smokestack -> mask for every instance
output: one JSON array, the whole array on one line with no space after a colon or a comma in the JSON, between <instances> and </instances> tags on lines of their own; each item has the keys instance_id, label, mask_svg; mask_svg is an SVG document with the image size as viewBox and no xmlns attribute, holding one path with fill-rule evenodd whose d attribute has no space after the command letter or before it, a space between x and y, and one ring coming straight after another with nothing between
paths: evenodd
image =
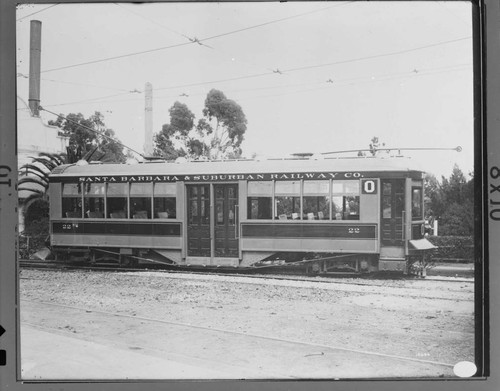
<instances>
[{"instance_id":1,"label":"smokestack","mask_svg":"<svg viewBox=\"0 0 500 391\"><path fill-rule=\"evenodd\" d=\"M40 81L41 59L41 21L32 20L30 24L30 62L29 85L29 106L33 116L39 116L40 94Z\"/></svg>"},{"instance_id":2,"label":"smokestack","mask_svg":"<svg viewBox=\"0 0 500 391\"><path fill-rule=\"evenodd\" d=\"M145 84L145 137L144 152L145 156L153 156L154 149L153 148L153 119L152 114L153 116L152 99L153 99L152 94L152 84L149 82Z\"/></svg>"}]
</instances>

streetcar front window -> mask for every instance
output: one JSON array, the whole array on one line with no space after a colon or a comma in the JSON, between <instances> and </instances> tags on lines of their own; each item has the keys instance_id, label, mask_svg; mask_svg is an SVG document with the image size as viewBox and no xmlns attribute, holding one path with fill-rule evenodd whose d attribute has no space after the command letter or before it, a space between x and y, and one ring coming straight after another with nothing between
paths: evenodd
<instances>
[{"instance_id":1,"label":"streetcar front window","mask_svg":"<svg viewBox=\"0 0 500 391\"><path fill-rule=\"evenodd\" d=\"M63 184L62 199L62 218L82 218L82 186L80 183L76 184L72 183Z\"/></svg>"},{"instance_id":2,"label":"streetcar front window","mask_svg":"<svg viewBox=\"0 0 500 391\"><path fill-rule=\"evenodd\" d=\"M422 192L422 188L418 187L418 188L413 187L415 188L412 188L412 219L414 220L418 220L423 219L423 207Z\"/></svg>"}]
</instances>

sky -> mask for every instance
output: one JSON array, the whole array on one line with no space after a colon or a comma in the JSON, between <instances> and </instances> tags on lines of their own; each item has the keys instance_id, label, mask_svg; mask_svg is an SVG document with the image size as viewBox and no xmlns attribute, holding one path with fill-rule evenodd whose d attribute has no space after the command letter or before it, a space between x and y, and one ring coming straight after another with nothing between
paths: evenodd
<instances>
[{"instance_id":1,"label":"sky","mask_svg":"<svg viewBox=\"0 0 500 391\"><path fill-rule=\"evenodd\" d=\"M42 21L41 78L41 106L55 113L82 113L86 118L99 110L104 116L104 122L125 145L142 152L144 143L145 83L153 85L153 124L155 134L170 120L168 110L177 101L185 103L200 120L206 94L215 87L242 107L249 123L242 146L244 156L286 157L293 153L319 153L367 148L374 135L389 148L449 148L462 147L462 151L406 151L422 168L438 177L450 175L455 163L466 174L473 170L473 85L471 4L467 2L328 2L177 3L135 4L126 3L21 5L17 13L17 94L27 102L28 94L30 20ZM53 114L41 112L44 121L57 119Z\"/></svg>"}]
</instances>

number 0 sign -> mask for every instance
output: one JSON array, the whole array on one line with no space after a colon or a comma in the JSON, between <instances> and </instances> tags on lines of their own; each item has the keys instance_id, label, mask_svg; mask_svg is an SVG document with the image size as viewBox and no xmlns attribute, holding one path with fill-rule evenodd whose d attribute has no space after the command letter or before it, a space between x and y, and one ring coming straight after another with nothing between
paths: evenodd
<instances>
[{"instance_id":1,"label":"number 0 sign","mask_svg":"<svg viewBox=\"0 0 500 391\"><path fill-rule=\"evenodd\" d=\"M361 181L363 182L361 183L362 187L362 193L365 194L377 194L377 182L376 180L366 179Z\"/></svg>"}]
</instances>

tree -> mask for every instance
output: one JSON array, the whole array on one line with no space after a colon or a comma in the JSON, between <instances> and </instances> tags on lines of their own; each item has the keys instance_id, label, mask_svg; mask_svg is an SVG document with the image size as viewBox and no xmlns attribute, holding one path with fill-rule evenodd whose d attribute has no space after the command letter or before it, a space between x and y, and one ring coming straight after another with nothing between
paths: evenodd
<instances>
[{"instance_id":1,"label":"tree","mask_svg":"<svg viewBox=\"0 0 500 391\"><path fill-rule=\"evenodd\" d=\"M176 101L169 110L170 118L170 123L163 125L161 131L154 136L154 154L167 160L175 160L176 158L185 156L188 154L187 150L189 150L189 135L194 126L194 121L195 117L186 104Z\"/></svg>"},{"instance_id":2,"label":"tree","mask_svg":"<svg viewBox=\"0 0 500 391\"><path fill-rule=\"evenodd\" d=\"M177 101L169 110L170 123L163 125L162 130L154 136L155 148L154 154L169 160L174 160L179 157L216 159L225 158L238 158L242 154L241 146L247 126L247 120L240 105L229 99L220 91L213 89L207 94L203 111L203 116L194 127L195 117L186 105Z\"/></svg>"},{"instance_id":3,"label":"tree","mask_svg":"<svg viewBox=\"0 0 500 391\"><path fill-rule=\"evenodd\" d=\"M444 209L442 198L442 194L440 188L440 184L437 178L432 174L426 173L424 180L424 203L425 217L428 218L432 216L440 216Z\"/></svg>"},{"instance_id":4,"label":"tree","mask_svg":"<svg viewBox=\"0 0 500 391\"><path fill-rule=\"evenodd\" d=\"M205 107L202 112L205 118L199 121L197 128L199 132L204 138L208 139L208 145L210 145L210 157L217 159L223 157L227 157L228 153L237 154L247 128L247 119L240 105L234 101L227 98L224 93L218 90L212 89L208 94L205 103Z\"/></svg>"},{"instance_id":5,"label":"tree","mask_svg":"<svg viewBox=\"0 0 500 391\"><path fill-rule=\"evenodd\" d=\"M425 181L425 187L426 217L434 217L440 221L439 231L442 236L455 236L472 235L474 231L474 177L468 180L458 166L455 165L449 178L442 177L440 184L433 175L427 175Z\"/></svg>"},{"instance_id":6,"label":"tree","mask_svg":"<svg viewBox=\"0 0 500 391\"><path fill-rule=\"evenodd\" d=\"M82 159L85 155L90 161L97 160L123 163L126 161L126 157L120 144L110 141L107 137L114 138L115 134L113 130L107 128L104 122L104 118L101 113L96 111L92 116L86 118L80 113L71 113L65 116L61 115L54 121L49 121L49 125L58 126L62 131L63 135L70 136L69 145L67 149L67 156L70 161L76 161Z\"/></svg>"}]
</instances>

